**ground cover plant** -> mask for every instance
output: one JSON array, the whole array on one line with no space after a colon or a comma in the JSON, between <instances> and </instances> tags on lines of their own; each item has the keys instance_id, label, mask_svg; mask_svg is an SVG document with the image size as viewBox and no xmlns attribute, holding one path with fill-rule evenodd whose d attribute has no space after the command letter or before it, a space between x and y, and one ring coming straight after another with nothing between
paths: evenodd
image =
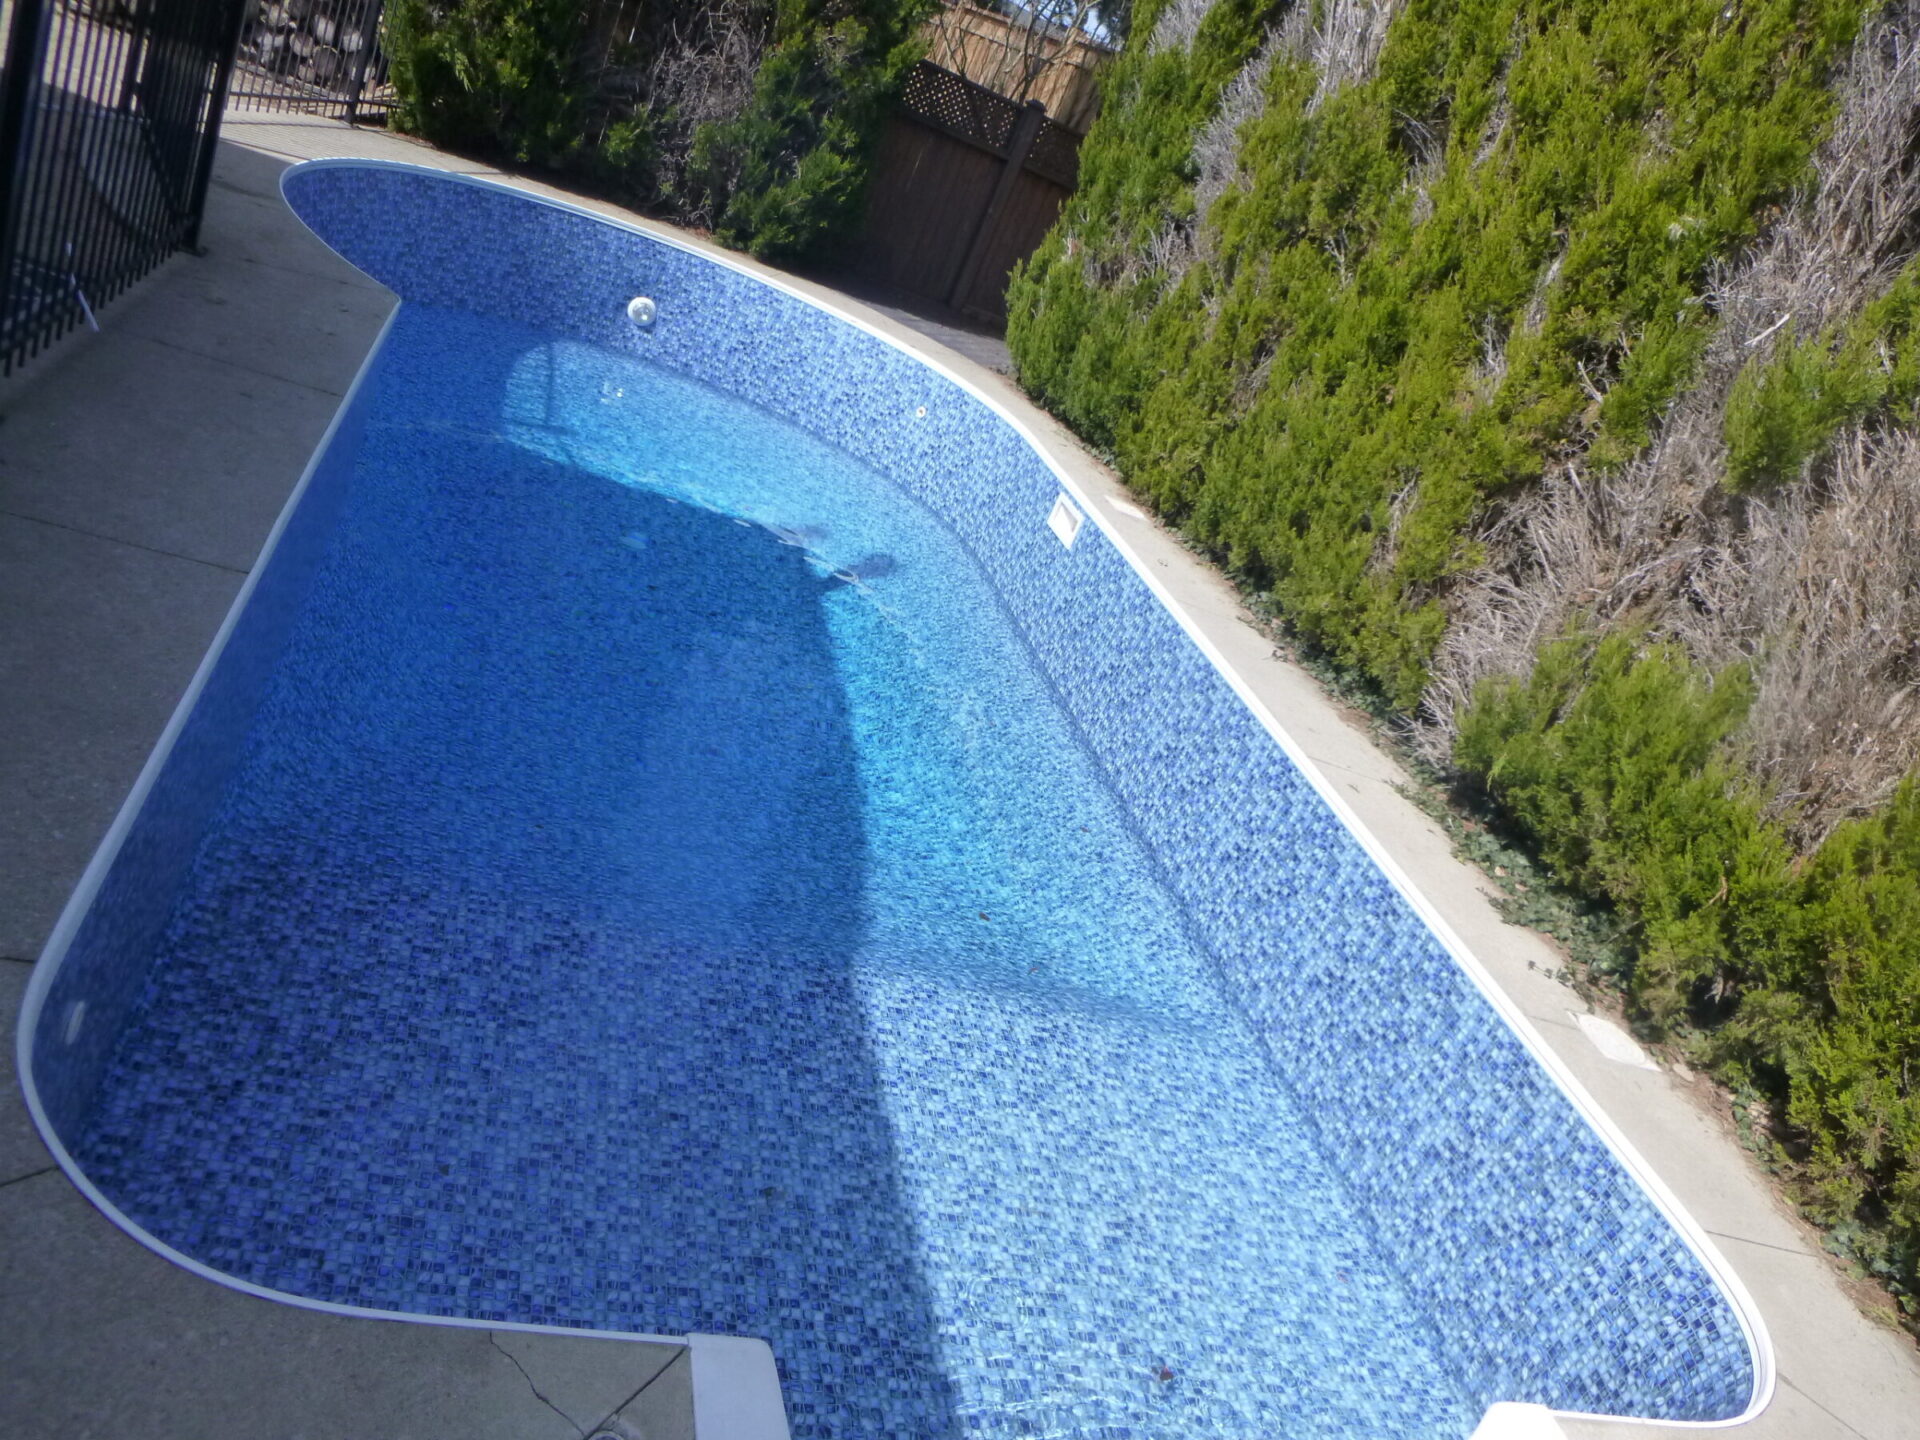
<instances>
[{"instance_id":1,"label":"ground cover plant","mask_svg":"<svg viewBox=\"0 0 1920 1440\"><path fill-rule=\"evenodd\" d=\"M1400 718L1411 741L1580 900L1618 916L1624 989L1639 1021L1756 1101L1764 1144L1811 1212L1919 1317L1920 1311L1920 559L1919 320L1919 6L1803 0L1146 0L1082 153L1080 189L1009 295L1009 339L1023 384L1110 456L1130 483L1231 571L1301 639Z\"/></svg>"}]
</instances>

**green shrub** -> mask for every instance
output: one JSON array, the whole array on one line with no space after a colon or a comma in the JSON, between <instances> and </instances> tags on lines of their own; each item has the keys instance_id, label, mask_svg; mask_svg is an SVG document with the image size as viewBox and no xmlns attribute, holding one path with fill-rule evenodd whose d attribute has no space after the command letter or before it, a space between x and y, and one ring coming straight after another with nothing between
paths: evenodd
<instances>
[{"instance_id":1,"label":"green shrub","mask_svg":"<svg viewBox=\"0 0 1920 1440\"><path fill-rule=\"evenodd\" d=\"M1742 669L1707 678L1671 645L1644 645L1631 633L1613 633L1596 642L1570 637L1547 647L1528 682L1496 681L1484 686L1463 721L1455 754L1460 770L1478 779L1528 836L1557 879L1629 909L1639 926L1635 995L1661 1022L1720 1015L1747 979L1754 944L1775 945L1790 887L1792 851L1780 830L1762 821L1762 799L1724 748L1750 703L1750 688Z\"/></svg>"},{"instance_id":2,"label":"green shrub","mask_svg":"<svg viewBox=\"0 0 1920 1440\"><path fill-rule=\"evenodd\" d=\"M1481 561L1472 542L1493 506L1570 460L1598 480L1644 447L1660 414L1688 383L1716 322L1706 295L1709 269L1737 257L1803 180L1833 110L1829 76L1864 15L1850 0L1407 0L1373 65L1331 90L1303 54L1280 54L1252 104L1228 86L1286 7L1217 4L1190 47L1152 51L1150 9L1104 87L1102 116L1082 151L1081 188L1011 289L1009 340L1024 385L1113 458L1130 483L1223 562L1327 661L1406 711L1422 696L1450 584ZM1526 678L1483 685L1460 722L1454 763L1581 905L1611 908L1632 1006L1738 1088L1766 1100L1767 1142L1813 1212L1920 1317L1920 780L1803 856L1733 743L1753 695L1745 668L1703 674L1676 645L1627 631L1551 642ZM1920 396L1920 261L1875 301L1817 334L1785 338L1739 376L1727 413L1728 483L1741 490L1785 480L1818 461L1842 424L1897 414ZM1232 153L1194 146L1230 94L1236 107ZM1195 201L1204 159L1211 205Z\"/></svg>"},{"instance_id":3,"label":"green shrub","mask_svg":"<svg viewBox=\"0 0 1920 1440\"><path fill-rule=\"evenodd\" d=\"M1560 881L1612 902L1631 923L1637 961L1628 988L1643 1017L1692 1039L1701 1058L1732 1084L1764 1094L1777 1118L1778 1155L1815 1217L1840 1228L1854 1254L1891 1285L1911 1316L1920 1312L1920 902L1920 781L1909 780L1885 812L1841 826L1808 860L1797 861L1782 825L1766 818L1762 797L1726 746L1751 698L1741 670L1705 676L1674 648L1617 632L1597 641L1573 636L1546 647L1530 679L1484 684L1463 721L1455 757L1460 770L1482 783Z\"/></svg>"},{"instance_id":4,"label":"green shrub","mask_svg":"<svg viewBox=\"0 0 1920 1440\"><path fill-rule=\"evenodd\" d=\"M616 199L693 222L711 222L721 241L772 258L819 252L857 220L873 145L907 69L920 57L914 33L933 0L737 0L725 9L679 0L645 8L613 34L598 0L393 0L388 34L400 125L439 145L563 172ZM699 47L738 41L743 31L766 41L742 108L728 103L725 65L702 69ZM680 52L671 66L657 65L668 48ZM717 104L725 118L701 121Z\"/></svg>"},{"instance_id":5,"label":"green shrub","mask_svg":"<svg viewBox=\"0 0 1920 1440\"><path fill-rule=\"evenodd\" d=\"M1920 395L1920 260L1908 264L1887 291L1847 320L1803 341L1788 337L1765 362L1748 363L1737 379L1726 410L1727 482L1742 491L1787 480L1824 453L1836 431L1888 407L1913 404Z\"/></svg>"},{"instance_id":6,"label":"green shrub","mask_svg":"<svg viewBox=\"0 0 1920 1440\"><path fill-rule=\"evenodd\" d=\"M905 76L923 52L914 30L931 10L933 0L780 0L773 48L759 66L750 107L733 121L703 126L695 135L689 171L714 218L717 239L765 258L795 257L821 248L858 220L870 154Z\"/></svg>"},{"instance_id":7,"label":"green shrub","mask_svg":"<svg viewBox=\"0 0 1920 1440\"><path fill-rule=\"evenodd\" d=\"M1821 1217L1831 1222L1884 1216L1888 1255L1904 1260L1908 1311L1915 1314L1915 1261L1920 1255L1920 942L1920 785L1910 780L1884 812L1843 826L1815 854L1802 881L1797 923L1797 974L1803 978L1799 1023L1732 1037L1753 1047L1772 1042L1760 1055L1788 1076L1786 1119L1807 1138L1803 1167L1812 1185Z\"/></svg>"},{"instance_id":8,"label":"green shrub","mask_svg":"<svg viewBox=\"0 0 1920 1440\"><path fill-rule=\"evenodd\" d=\"M587 32L583 0L394 0L386 12L386 41L398 103L397 124L440 147L499 156L548 168L564 168L579 150L585 122L575 62Z\"/></svg>"},{"instance_id":9,"label":"green shrub","mask_svg":"<svg viewBox=\"0 0 1920 1440\"><path fill-rule=\"evenodd\" d=\"M1115 68L1083 155L1082 188L1011 290L1009 340L1024 384L1112 456L1126 477L1197 539L1274 600L1302 634L1410 708L1423 690L1448 583L1480 558L1468 535L1487 505L1562 459L1623 460L1644 444L1654 420L1691 374L1714 319L1700 298L1708 266L1752 241L1762 217L1801 180L1832 111L1826 76L1860 21L1856 0L1755 0L1731 12L1718 0L1412 0L1390 27L1374 73L1313 104L1319 77L1305 60L1282 58L1265 82L1265 108L1238 129L1239 174L1205 216L1194 215L1192 144L1234 71L1257 47L1273 7L1222 3L1187 52L1132 47ZM1157 264L1147 241L1192 225L1191 263Z\"/></svg>"},{"instance_id":10,"label":"green shrub","mask_svg":"<svg viewBox=\"0 0 1920 1440\"><path fill-rule=\"evenodd\" d=\"M1152 377L1175 373L1136 326L1138 312L1149 308L1152 297L1114 272L1169 219L1192 220L1192 148L1197 131L1217 106L1222 90L1258 48L1266 26L1286 10L1286 4L1223 0L1207 14L1190 48L1153 51L1148 41L1168 0L1148 0L1133 16L1129 46L1102 75L1102 115L1081 147L1077 187L1057 225L1037 252L1017 270L1008 294L1008 342L1027 388L1099 446L1111 447L1117 425L1139 408Z\"/></svg>"}]
</instances>

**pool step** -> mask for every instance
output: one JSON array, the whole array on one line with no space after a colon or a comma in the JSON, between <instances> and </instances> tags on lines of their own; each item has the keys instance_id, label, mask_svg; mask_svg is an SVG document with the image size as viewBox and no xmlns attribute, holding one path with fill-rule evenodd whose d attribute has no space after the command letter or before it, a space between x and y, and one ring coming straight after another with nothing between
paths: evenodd
<instances>
[{"instance_id":1,"label":"pool step","mask_svg":"<svg viewBox=\"0 0 1920 1440\"><path fill-rule=\"evenodd\" d=\"M790 1440L775 1357L768 1342L754 1338L696 1334L689 1337L695 1440Z\"/></svg>"},{"instance_id":2,"label":"pool step","mask_svg":"<svg viewBox=\"0 0 1920 1440\"><path fill-rule=\"evenodd\" d=\"M1566 1433L1559 1425L1553 1411L1542 1405L1529 1403L1499 1402L1489 1407L1469 1440L1566 1440Z\"/></svg>"},{"instance_id":3,"label":"pool step","mask_svg":"<svg viewBox=\"0 0 1920 1440\"><path fill-rule=\"evenodd\" d=\"M753 1338L695 1334L686 1337L683 1349L618 1412L592 1433L587 1440L790 1440L775 1359L767 1341Z\"/></svg>"}]
</instances>

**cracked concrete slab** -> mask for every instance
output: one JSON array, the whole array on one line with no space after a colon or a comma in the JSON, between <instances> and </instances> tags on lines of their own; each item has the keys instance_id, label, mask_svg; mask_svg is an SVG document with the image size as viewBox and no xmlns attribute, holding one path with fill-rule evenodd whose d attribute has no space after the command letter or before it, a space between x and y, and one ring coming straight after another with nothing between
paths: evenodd
<instances>
[{"instance_id":1,"label":"cracked concrete slab","mask_svg":"<svg viewBox=\"0 0 1920 1440\"><path fill-rule=\"evenodd\" d=\"M287 245L284 230L286 211L277 182L287 162L281 158L237 148L222 156L222 165L210 184L202 239L207 258L255 268L254 283L260 287L285 281L274 278L297 275L354 286L364 286L367 278L322 245L300 250Z\"/></svg>"},{"instance_id":2,"label":"cracked concrete slab","mask_svg":"<svg viewBox=\"0 0 1920 1440\"><path fill-rule=\"evenodd\" d=\"M603 1422L602 1430L621 1440L694 1440L691 1353L684 1350L645 1387Z\"/></svg>"},{"instance_id":3,"label":"cracked concrete slab","mask_svg":"<svg viewBox=\"0 0 1920 1440\"><path fill-rule=\"evenodd\" d=\"M496 175L501 172L490 166L440 152L420 140L374 128L359 128L321 117L264 111L229 110L223 120L221 136L228 143L258 154L276 156L287 163L310 158L351 157L399 160L465 173Z\"/></svg>"},{"instance_id":4,"label":"cracked concrete slab","mask_svg":"<svg viewBox=\"0 0 1920 1440\"><path fill-rule=\"evenodd\" d=\"M124 332L195 356L242 367L255 375L319 393L330 416L393 305L392 298L346 278L301 277L300 283L290 285L284 274L210 252L181 270L179 283L155 290L124 318ZM301 342L289 346L284 336L266 333L252 323L253 296L261 286L283 285L289 293L283 311Z\"/></svg>"},{"instance_id":5,"label":"cracked concrete slab","mask_svg":"<svg viewBox=\"0 0 1920 1440\"><path fill-rule=\"evenodd\" d=\"M580 1440L581 1431L538 1399L519 1368L479 1330L338 1317L256 1298L217 1286L153 1254L109 1225L58 1172L0 1189L0 1307L11 1319L0 1335L0 1358L9 1380L0 1390L0 1434L27 1440L93 1435L139 1435L151 1440L360 1440L369 1435L396 1440Z\"/></svg>"},{"instance_id":6,"label":"cracked concrete slab","mask_svg":"<svg viewBox=\"0 0 1920 1440\"><path fill-rule=\"evenodd\" d=\"M333 382L323 389L211 354L244 302L229 274L180 259L177 281L146 290L109 343L89 346L20 398L7 397L0 435L0 510L243 574L251 567L286 497L283 489L260 480L291 465L296 479L340 403L340 397L392 305L384 296L362 297L341 321L352 341L332 353ZM166 312L226 279L233 305L206 308L206 328L197 333L170 322L171 340L143 332L143 317L154 307ZM234 403L208 414L208 395L229 396ZM311 319L314 306L304 299L287 307ZM138 396L138 404L102 404L102 397Z\"/></svg>"},{"instance_id":7,"label":"cracked concrete slab","mask_svg":"<svg viewBox=\"0 0 1920 1440\"><path fill-rule=\"evenodd\" d=\"M604 1422L630 1403L685 1352L685 1346L502 1330L488 1332L492 1343L519 1367L536 1394L586 1436L601 1428Z\"/></svg>"},{"instance_id":8,"label":"cracked concrete slab","mask_svg":"<svg viewBox=\"0 0 1920 1440\"><path fill-rule=\"evenodd\" d=\"M0 512L0 700L0 794L7 798L0 833L0 955L36 959L54 920L124 798L242 582L240 573ZM14 443L9 425L0 427L0 456ZM6 483L0 478L0 510L5 509Z\"/></svg>"}]
</instances>

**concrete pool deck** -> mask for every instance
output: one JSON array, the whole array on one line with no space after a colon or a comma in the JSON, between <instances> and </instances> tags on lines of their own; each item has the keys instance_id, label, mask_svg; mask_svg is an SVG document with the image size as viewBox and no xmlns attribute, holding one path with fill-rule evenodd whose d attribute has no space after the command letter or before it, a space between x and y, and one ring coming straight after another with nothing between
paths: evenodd
<instances>
[{"instance_id":1,"label":"concrete pool deck","mask_svg":"<svg viewBox=\"0 0 1920 1440\"><path fill-rule=\"evenodd\" d=\"M496 173L399 138L324 121L247 112L229 116L205 228L206 256L177 258L102 316L104 334L74 340L0 396L0 636L0 784L12 799L0 823L0 985L9 1021L47 932L159 733L393 300L325 250L280 204L276 176L295 159L344 154L408 160L474 174ZM0 1434L24 1436L583 1436L608 1423L657 1440L684 1426L685 1367L669 1347L333 1317L228 1291L158 1259L107 1223L52 1166L10 1082L0 1102L0 1303L7 1307ZM993 343L866 306L875 325L948 364L1022 414L1210 636L1719 1246L1753 1295L1774 1339L1781 1383L1768 1413L1734 1433L1775 1440L1892 1440L1920 1429L1920 1361L1910 1340L1856 1309L1813 1233L1785 1211L1731 1137L1705 1084L1607 1057L1579 1024L1589 1007L1549 976L1562 961L1549 942L1500 920L1478 872L1454 859L1443 833L1399 793L1405 777L1307 676L1277 658L1222 581L1125 500L1118 483L996 373ZM1577 1436L1691 1433L1594 1423L1567 1427ZM848 304L826 286L799 280L798 288Z\"/></svg>"}]
</instances>

